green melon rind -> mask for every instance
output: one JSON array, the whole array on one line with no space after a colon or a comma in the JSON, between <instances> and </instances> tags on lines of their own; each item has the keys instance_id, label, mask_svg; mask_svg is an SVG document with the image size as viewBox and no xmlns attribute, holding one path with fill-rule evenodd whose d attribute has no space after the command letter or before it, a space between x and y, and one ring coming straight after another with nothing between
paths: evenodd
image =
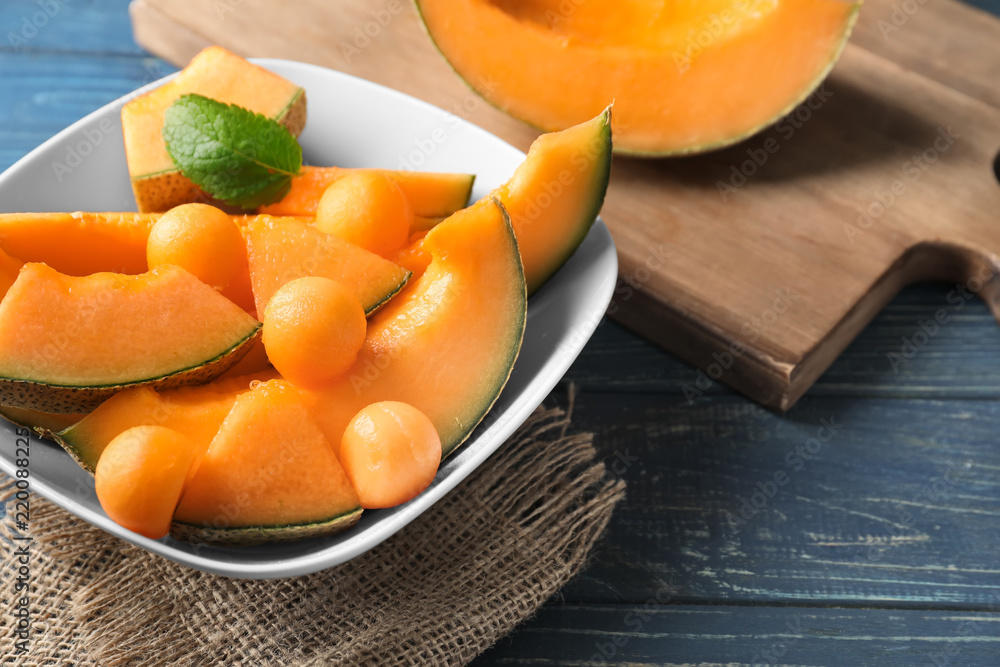
<instances>
[{"instance_id":1,"label":"green melon rind","mask_svg":"<svg viewBox=\"0 0 1000 667\"><path fill-rule=\"evenodd\" d=\"M862 4L861 0L853 3L852 11L845 22L841 38L835 46L826 65L812 81L804 88L802 93L774 116L741 134L711 143L702 145L664 151L647 151L619 148L616 152L623 156L643 158L685 157L722 149L742 142L774 125L791 113L820 87L837 63L848 42L858 18Z\"/></svg>"},{"instance_id":2,"label":"green melon rind","mask_svg":"<svg viewBox=\"0 0 1000 667\"><path fill-rule=\"evenodd\" d=\"M428 218L441 218L442 220L447 217L468 205L472 192L476 178L476 174L464 174L468 182L463 196L447 203L440 210L434 211L429 211L425 210L420 213L421 217ZM432 225L426 229L431 229ZM411 230L415 232L421 230Z\"/></svg>"},{"instance_id":3,"label":"green melon rind","mask_svg":"<svg viewBox=\"0 0 1000 667\"><path fill-rule=\"evenodd\" d=\"M407 270L401 281L390 291L380 297L374 304L368 305L365 309L365 315L367 319L380 309L394 297L402 291L413 275L411 271Z\"/></svg>"},{"instance_id":4,"label":"green melon rind","mask_svg":"<svg viewBox=\"0 0 1000 667\"><path fill-rule=\"evenodd\" d=\"M296 92L286 105L274 118L279 123L286 127L294 136L298 137L304 129L307 118L307 104L306 93L304 88L299 87Z\"/></svg>"},{"instance_id":5,"label":"green melon rind","mask_svg":"<svg viewBox=\"0 0 1000 667\"><path fill-rule=\"evenodd\" d=\"M81 468L92 476L95 476L97 461L93 460L66 438L67 432L71 431L73 427L70 427L62 431L51 433L51 439L61 446L63 449Z\"/></svg>"},{"instance_id":6,"label":"green melon rind","mask_svg":"<svg viewBox=\"0 0 1000 667\"><path fill-rule=\"evenodd\" d=\"M801 95L776 115L744 133L707 144L660 151L627 149L621 146L614 149L616 154L630 157L647 158L684 157L715 151L739 143L775 124L790 113L819 87L835 66L848 42L859 15L862 0L857 0L853 5L852 11L845 22L841 38L835 47L826 66L803 91ZM568 128L548 128L540 126L511 112L490 99L477 89L451 62L438 45L425 21L421 7L421 0L413 0L422 27L436 50L452 70L473 93L501 112L524 123L542 132L554 132Z\"/></svg>"},{"instance_id":7,"label":"green melon rind","mask_svg":"<svg viewBox=\"0 0 1000 667\"><path fill-rule=\"evenodd\" d=\"M57 432L38 425L28 423L13 417L5 411L6 406L0 405L0 417L16 426L27 429L35 433L38 437L45 438L58 442Z\"/></svg>"},{"instance_id":8,"label":"green melon rind","mask_svg":"<svg viewBox=\"0 0 1000 667\"><path fill-rule=\"evenodd\" d=\"M159 391L181 386L206 383L225 373L248 353L253 342L261 333L262 324L258 322L250 331L235 344L215 357L192 366L161 376L124 383L105 385L75 386L59 385L12 378L0 378L0 404L52 413L67 414L86 412L94 409L117 392L140 386L150 386Z\"/></svg>"},{"instance_id":9,"label":"green melon rind","mask_svg":"<svg viewBox=\"0 0 1000 667\"><path fill-rule=\"evenodd\" d=\"M217 546L249 546L267 543L292 541L318 537L327 537L351 528L358 522L363 510L359 507L327 520L304 524L214 528L174 520L171 525L170 534L175 539L196 544L205 544Z\"/></svg>"},{"instance_id":10,"label":"green melon rind","mask_svg":"<svg viewBox=\"0 0 1000 667\"><path fill-rule=\"evenodd\" d=\"M447 457L465 442L490 411L499 397L511 374L522 344L526 324L527 312L527 292L523 267L520 258L520 253L517 247L517 242L509 216L501 201L494 196L492 200L501 212L507 233L507 239L511 247L512 257L518 268L519 282L524 287L519 293L520 307L516 309L520 316L514 324L514 328L517 332L509 347L507 357L505 361L507 370L497 381L487 394L487 400L481 404L479 414L466 424L461 436L452 440L442 440L442 458Z\"/></svg>"},{"instance_id":11,"label":"green melon rind","mask_svg":"<svg viewBox=\"0 0 1000 667\"><path fill-rule=\"evenodd\" d=\"M610 179L613 148L611 124L612 104L607 107L599 117L598 132L594 138L601 142L602 148L596 158L592 184L590 190L593 195L586 210L582 213L573 229L574 233L566 238L566 243L561 253L552 255L548 269L545 273L536 278L533 284L528 285L528 297L533 294L553 276L574 253L586 237L597 218L603 206Z\"/></svg>"},{"instance_id":12,"label":"green melon rind","mask_svg":"<svg viewBox=\"0 0 1000 667\"><path fill-rule=\"evenodd\" d=\"M99 456L93 457L85 444L77 443L74 438L79 423L63 430L51 434L51 438L65 450L78 465L92 476L95 474Z\"/></svg>"}]
</instances>

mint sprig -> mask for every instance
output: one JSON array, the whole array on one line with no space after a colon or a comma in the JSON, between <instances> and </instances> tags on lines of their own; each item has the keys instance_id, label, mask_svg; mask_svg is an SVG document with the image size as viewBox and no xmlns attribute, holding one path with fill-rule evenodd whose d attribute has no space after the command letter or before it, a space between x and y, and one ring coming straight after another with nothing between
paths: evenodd
<instances>
[{"instance_id":1,"label":"mint sprig","mask_svg":"<svg viewBox=\"0 0 1000 667\"><path fill-rule=\"evenodd\" d=\"M299 173L302 163L301 147L296 139L284 126L272 119L239 106L228 104L197 94L184 94L166 110L162 132L168 153L181 173L208 194L233 206L250 209L278 201L289 191L292 177Z\"/></svg>"}]
</instances>

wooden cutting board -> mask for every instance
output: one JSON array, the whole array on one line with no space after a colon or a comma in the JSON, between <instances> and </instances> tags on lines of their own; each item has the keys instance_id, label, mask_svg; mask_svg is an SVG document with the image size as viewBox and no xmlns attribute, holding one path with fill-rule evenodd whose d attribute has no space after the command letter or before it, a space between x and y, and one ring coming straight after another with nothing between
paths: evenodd
<instances>
[{"instance_id":1,"label":"wooden cutting board","mask_svg":"<svg viewBox=\"0 0 1000 667\"><path fill-rule=\"evenodd\" d=\"M946 321L959 303L978 293L1000 318L1000 187L994 173L1000 130L1000 20L950 0L872 0L863 8L858 28L833 74L818 92L777 126L738 146L695 158L646 160L615 157L604 216L618 246L621 278L610 315L702 369L683 390L693 399L713 381L725 382L765 405L784 410L790 407L897 291L906 284L925 279L952 281L957 289L941 304L940 319ZM463 116L524 150L538 132L483 103L463 84L434 49L407 0L301 0L291 3L268 0L134 0L130 8L137 43L175 64L183 65L201 48L214 42L246 56L278 57L316 63L385 84ZM930 321L915 324L910 346L916 350L940 325ZM901 355L914 353L901 342Z\"/></svg>"}]
</instances>

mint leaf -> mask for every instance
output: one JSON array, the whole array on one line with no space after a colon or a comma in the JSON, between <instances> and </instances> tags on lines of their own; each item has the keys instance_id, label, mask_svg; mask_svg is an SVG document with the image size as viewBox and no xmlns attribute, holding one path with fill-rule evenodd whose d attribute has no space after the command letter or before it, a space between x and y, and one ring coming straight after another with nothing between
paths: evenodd
<instances>
[{"instance_id":1,"label":"mint leaf","mask_svg":"<svg viewBox=\"0 0 1000 667\"><path fill-rule=\"evenodd\" d=\"M198 94L187 94L180 97L166 110L162 132L168 152L177 168L206 193L231 205L251 209L278 201L289 191L292 177L300 172L302 161L301 147L293 135L277 121L239 106L227 104Z\"/></svg>"}]
</instances>

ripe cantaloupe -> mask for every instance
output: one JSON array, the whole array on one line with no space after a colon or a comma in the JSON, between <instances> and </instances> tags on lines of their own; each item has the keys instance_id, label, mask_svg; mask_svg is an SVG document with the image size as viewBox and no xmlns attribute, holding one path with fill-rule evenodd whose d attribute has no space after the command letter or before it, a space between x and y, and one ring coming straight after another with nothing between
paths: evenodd
<instances>
[{"instance_id":1,"label":"ripe cantaloupe","mask_svg":"<svg viewBox=\"0 0 1000 667\"><path fill-rule=\"evenodd\" d=\"M509 218L497 200L484 200L449 217L427 234L422 246L433 258L423 274L370 320L366 339L355 363L338 381L323 389L311 392L315 397L314 415L329 440L338 447L348 422L364 407L384 400L407 403L426 414L439 432L444 456L465 441L490 409L507 380L519 352L526 319L526 295L523 272Z\"/></svg>"},{"instance_id":2,"label":"ripe cantaloupe","mask_svg":"<svg viewBox=\"0 0 1000 667\"><path fill-rule=\"evenodd\" d=\"M563 131L542 135L533 142L524 161L506 183L493 191L491 195L500 199L508 212L521 255L529 295L533 293L561 267L582 242L600 212L609 183L612 152L611 107L591 120Z\"/></svg>"},{"instance_id":3,"label":"ripe cantaloupe","mask_svg":"<svg viewBox=\"0 0 1000 667\"><path fill-rule=\"evenodd\" d=\"M260 322L181 268L169 264L140 275L100 273L82 277L66 276L41 263L27 263L0 304L0 404L54 413L77 413L91 409L124 388L144 384L163 387L202 383L219 376L240 359L260 330Z\"/></svg>"},{"instance_id":4,"label":"ripe cantaloupe","mask_svg":"<svg viewBox=\"0 0 1000 667\"><path fill-rule=\"evenodd\" d=\"M241 545L330 535L353 526L361 515L360 502L329 442L311 416L307 397L283 380L273 380L262 384L238 397L183 491L171 531L172 536L189 541Z\"/></svg>"},{"instance_id":5,"label":"ripe cantaloupe","mask_svg":"<svg viewBox=\"0 0 1000 667\"><path fill-rule=\"evenodd\" d=\"M6 253L24 262L41 262L66 275L83 276L99 272L134 274L146 271L146 244L150 229L160 214L141 214L130 212L47 212L43 213L0 213L0 245Z\"/></svg>"},{"instance_id":6,"label":"ripe cantaloupe","mask_svg":"<svg viewBox=\"0 0 1000 667\"><path fill-rule=\"evenodd\" d=\"M546 131L561 130L590 119L611 102L615 102L615 150L627 154L658 156L703 152L737 142L781 118L811 93L833 67L849 36L861 3L844 0L637 0L415 0L424 25L439 51L471 88L500 109Z\"/></svg>"}]
</instances>

